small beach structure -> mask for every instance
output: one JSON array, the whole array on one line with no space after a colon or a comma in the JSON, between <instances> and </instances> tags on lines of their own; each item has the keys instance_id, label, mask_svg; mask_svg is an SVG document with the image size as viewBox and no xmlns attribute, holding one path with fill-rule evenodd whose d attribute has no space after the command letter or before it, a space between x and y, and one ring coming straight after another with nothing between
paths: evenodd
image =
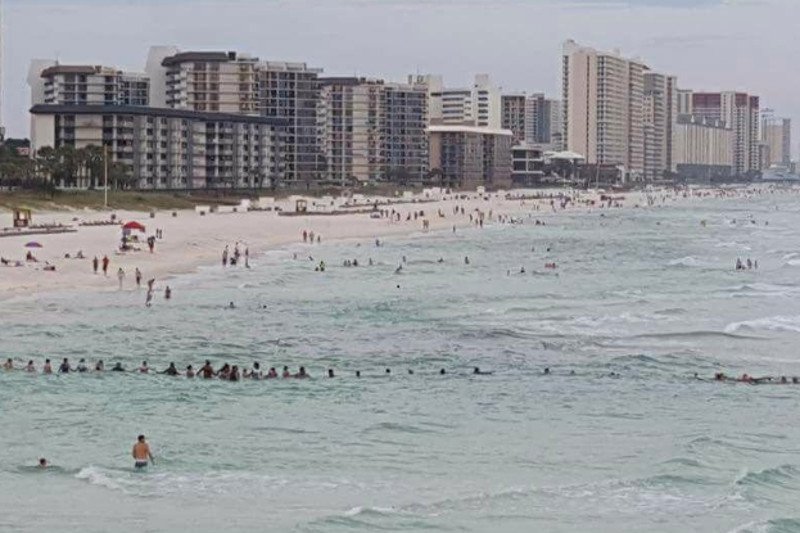
<instances>
[{"instance_id":1,"label":"small beach structure","mask_svg":"<svg viewBox=\"0 0 800 533\"><path fill-rule=\"evenodd\" d=\"M297 199L295 203L295 212L300 213L306 213L308 209L308 203L306 199Z\"/></svg>"},{"instance_id":2,"label":"small beach structure","mask_svg":"<svg viewBox=\"0 0 800 533\"><path fill-rule=\"evenodd\" d=\"M25 228L29 227L32 220L32 213L30 209L18 208L13 210L13 228Z\"/></svg>"}]
</instances>

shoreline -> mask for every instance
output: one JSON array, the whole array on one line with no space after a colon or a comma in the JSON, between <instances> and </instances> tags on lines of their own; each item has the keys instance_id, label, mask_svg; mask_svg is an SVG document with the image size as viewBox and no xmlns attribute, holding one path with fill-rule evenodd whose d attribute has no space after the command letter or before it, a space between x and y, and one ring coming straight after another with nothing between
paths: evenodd
<instances>
[{"instance_id":1,"label":"shoreline","mask_svg":"<svg viewBox=\"0 0 800 533\"><path fill-rule=\"evenodd\" d=\"M0 257L13 261L23 260L28 249L24 245L31 240L42 243L42 248L29 249L40 262L34 263L22 261L23 267L0 266L0 301L68 290L118 290L117 268L125 270L124 288L135 287L134 269L139 268L145 281L155 277L157 289L163 290L165 281L219 262L226 244L232 251L236 242L256 255L295 244L303 244L302 231L311 231L322 238L322 243L356 239L381 239L429 232L434 233L454 227L460 230L474 228L480 215L488 225L497 223L501 218L525 215L549 217L563 213L607 209L599 206L601 191L580 191L560 189L515 189L501 193L456 193L440 199L431 200L418 195L413 198L418 201L379 206L384 210L400 214L400 221L372 217L366 213L353 214L280 216L276 211L253 211L234 213L213 213L202 216L191 210L176 210L177 217L171 217L172 211L160 211L152 219L148 212L116 211L117 219L123 222L136 221L145 225L147 230L138 244L140 251L118 254L121 226L76 226L76 232L31 236L10 236L0 239ZM624 198L608 210L646 208L650 202L666 207L687 202L720 197L719 189L695 189L685 196L672 190L661 189L613 194ZM86 221L106 220L110 213L93 211L34 213L35 223L76 224L76 218ZM546 199L519 198L532 194L563 194L576 200L563 207ZM92 257L102 258L105 254L110 260L108 276L92 273ZM154 235L156 229L162 229L164 238L156 241L154 254L147 251L146 236ZM734 189L738 194L757 193L762 189L752 186ZM275 203L284 210L294 209L290 198ZM80 249L85 259L66 259L65 254L75 255ZM56 266L55 272L41 270L46 262ZM411 213L424 211L425 217L414 217ZM371 197L370 200L384 201L385 197ZM428 228L423 228L423 220L427 220ZM457 205L460 213L453 213Z\"/></svg>"}]
</instances>

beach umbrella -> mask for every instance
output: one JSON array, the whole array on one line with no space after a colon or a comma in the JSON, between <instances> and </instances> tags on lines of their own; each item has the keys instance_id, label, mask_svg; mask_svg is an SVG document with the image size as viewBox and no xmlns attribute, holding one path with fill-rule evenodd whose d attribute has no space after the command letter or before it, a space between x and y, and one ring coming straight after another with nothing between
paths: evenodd
<instances>
[{"instance_id":1,"label":"beach umbrella","mask_svg":"<svg viewBox=\"0 0 800 533\"><path fill-rule=\"evenodd\" d=\"M42 245L38 242L32 241L25 244L26 249L27 248L42 248Z\"/></svg>"},{"instance_id":2,"label":"beach umbrella","mask_svg":"<svg viewBox=\"0 0 800 533\"><path fill-rule=\"evenodd\" d=\"M145 230L145 226L135 221L131 221L122 226L124 230L136 230L144 232Z\"/></svg>"}]
</instances>

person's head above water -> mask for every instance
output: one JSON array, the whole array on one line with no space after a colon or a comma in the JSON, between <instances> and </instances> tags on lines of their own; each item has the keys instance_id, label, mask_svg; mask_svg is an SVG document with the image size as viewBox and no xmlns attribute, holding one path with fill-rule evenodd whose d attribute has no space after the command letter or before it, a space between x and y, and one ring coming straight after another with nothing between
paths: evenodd
<instances>
[{"instance_id":1,"label":"person's head above water","mask_svg":"<svg viewBox=\"0 0 800 533\"><path fill-rule=\"evenodd\" d=\"M137 437L137 441L140 442L140 443L145 441L145 435L141 434Z\"/></svg>"},{"instance_id":2,"label":"person's head above water","mask_svg":"<svg viewBox=\"0 0 800 533\"><path fill-rule=\"evenodd\" d=\"M48 467L48 463L46 459L47 458L40 458L38 462L38 467L41 468L46 468Z\"/></svg>"}]
</instances>

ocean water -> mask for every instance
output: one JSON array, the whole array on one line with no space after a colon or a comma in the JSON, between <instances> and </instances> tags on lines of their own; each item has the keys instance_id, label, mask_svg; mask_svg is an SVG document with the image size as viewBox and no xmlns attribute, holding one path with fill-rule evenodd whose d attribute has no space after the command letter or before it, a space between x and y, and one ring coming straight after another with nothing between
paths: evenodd
<instances>
[{"instance_id":1,"label":"ocean water","mask_svg":"<svg viewBox=\"0 0 800 533\"><path fill-rule=\"evenodd\" d=\"M0 371L0 531L282 531L305 532L397 531L556 532L609 531L800 531L800 429L795 418L800 402L800 386L723 384L693 379L693 374L800 375L800 205L795 194L770 194L751 199L712 200L664 208L535 216L548 224L501 225L388 240L379 249L369 240L292 247L252 258L252 270L209 267L170 282L175 297L145 309L143 291L52 294L3 302L0 354L18 362L85 358L136 367L144 358L153 366L221 363L306 366L314 379L232 383L134 374L36 376ZM138 433L147 434L158 462L146 472L133 472L129 451ZM735 257L758 259L758 271L735 272ZM43 472L31 467L43 455L57 467ZM329 265L325 273L315 272L309 254ZM341 262L355 257L362 266L346 269ZM474 365L495 374L471 376ZM334 380L322 377L329 366L337 371ZM550 260L559 263L555 272L542 268Z\"/></svg>"}]
</instances>

